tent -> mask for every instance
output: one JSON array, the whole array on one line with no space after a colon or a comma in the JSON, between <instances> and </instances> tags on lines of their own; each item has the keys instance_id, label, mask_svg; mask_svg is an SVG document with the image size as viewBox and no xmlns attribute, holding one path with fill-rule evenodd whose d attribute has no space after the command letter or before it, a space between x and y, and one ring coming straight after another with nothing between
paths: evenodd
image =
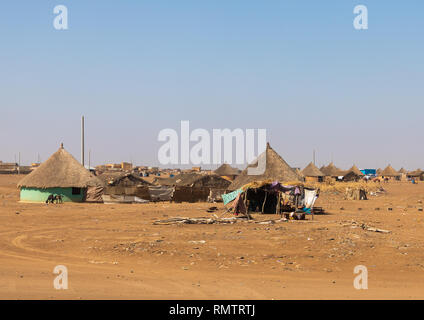
<instances>
[{"instance_id":1,"label":"tent","mask_svg":"<svg viewBox=\"0 0 424 320\"><path fill-rule=\"evenodd\" d=\"M159 178L155 180L155 183L162 186L174 187L174 193L173 191L172 201L179 202L192 202L207 201L211 194L217 194L224 193L227 189L231 182L218 175L214 174L190 173L183 173L171 178Z\"/></svg>"},{"instance_id":2,"label":"tent","mask_svg":"<svg viewBox=\"0 0 424 320\"><path fill-rule=\"evenodd\" d=\"M85 168L69 153L64 149L62 144L58 151L31 173L21 180L18 184L20 191L20 200L30 202L45 202L50 194L61 195L64 202L80 202L85 201L87 189L90 187L102 187L102 182Z\"/></svg>"}]
</instances>

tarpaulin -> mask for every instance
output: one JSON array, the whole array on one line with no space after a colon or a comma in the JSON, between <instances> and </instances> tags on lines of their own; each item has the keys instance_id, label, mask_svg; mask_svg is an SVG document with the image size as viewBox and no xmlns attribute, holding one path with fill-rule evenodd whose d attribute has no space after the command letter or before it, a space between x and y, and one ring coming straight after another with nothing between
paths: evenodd
<instances>
[{"instance_id":1,"label":"tarpaulin","mask_svg":"<svg viewBox=\"0 0 424 320\"><path fill-rule=\"evenodd\" d=\"M222 197L224 205L225 205L234 200L235 198L236 200L237 195L243 192L241 188L230 193L224 194L222 194Z\"/></svg>"}]
</instances>

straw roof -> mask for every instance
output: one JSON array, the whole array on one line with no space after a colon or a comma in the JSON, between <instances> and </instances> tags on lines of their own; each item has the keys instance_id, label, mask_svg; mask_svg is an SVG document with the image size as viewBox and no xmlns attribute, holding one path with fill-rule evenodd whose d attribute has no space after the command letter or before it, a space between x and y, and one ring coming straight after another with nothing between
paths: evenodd
<instances>
[{"instance_id":1,"label":"straw roof","mask_svg":"<svg viewBox=\"0 0 424 320\"><path fill-rule=\"evenodd\" d=\"M272 149L268 142L266 149L255 161L248 165L246 169L241 172L241 173L233 182L229 187L230 190L234 190L238 189L243 186L254 181L270 180L275 181L283 182L296 181L303 181L303 177L290 167L287 163L277 152ZM266 164L265 171L263 174L257 175L248 175L248 168L256 168L258 164L258 159L265 160Z\"/></svg>"},{"instance_id":2,"label":"straw roof","mask_svg":"<svg viewBox=\"0 0 424 320\"><path fill-rule=\"evenodd\" d=\"M344 174L344 172L340 169L335 166L333 162L332 162L327 166L325 166L320 169L322 173L326 176L334 177L343 176Z\"/></svg>"},{"instance_id":3,"label":"straw roof","mask_svg":"<svg viewBox=\"0 0 424 320\"><path fill-rule=\"evenodd\" d=\"M353 165L350 169L346 171L345 175L350 174L348 173L353 173L358 176L364 176L364 174L358 169L356 165Z\"/></svg>"},{"instance_id":4,"label":"straw roof","mask_svg":"<svg viewBox=\"0 0 424 320\"><path fill-rule=\"evenodd\" d=\"M228 164L224 163L219 168L214 171L214 173L220 176L233 176L238 175L240 174L240 170L237 169L232 167Z\"/></svg>"},{"instance_id":5,"label":"straw roof","mask_svg":"<svg viewBox=\"0 0 424 320\"><path fill-rule=\"evenodd\" d=\"M408 173L408 176L413 177L418 177L424 174L424 171L423 171L419 168L416 170Z\"/></svg>"},{"instance_id":6,"label":"straw roof","mask_svg":"<svg viewBox=\"0 0 424 320\"><path fill-rule=\"evenodd\" d=\"M402 174L406 174L407 172L407 170L402 167L398 172Z\"/></svg>"},{"instance_id":7,"label":"straw roof","mask_svg":"<svg viewBox=\"0 0 424 320\"><path fill-rule=\"evenodd\" d=\"M308 177L323 177L324 175L311 161L308 166L303 169L302 172L303 176Z\"/></svg>"},{"instance_id":8,"label":"straw roof","mask_svg":"<svg viewBox=\"0 0 424 320\"><path fill-rule=\"evenodd\" d=\"M382 176L389 176L387 177L392 176L390 177L400 176L400 175L390 164L379 174Z\"/></svg>"},{"instance_id":9,"label":"straw roof","mask_svg":"<svg viewBox=\"0 0 424 320\"><path fill-rule=\"evenodd\" d=\"M18 183L18 187L28 187L44 189L49 188L54 188L58 187L65 188L73 187L78 188L83 188L91 186L102 186L102 182L86 169L69 153L62 147L47 160L31 173L24 178Z\"/></svg>"}]
</instances>

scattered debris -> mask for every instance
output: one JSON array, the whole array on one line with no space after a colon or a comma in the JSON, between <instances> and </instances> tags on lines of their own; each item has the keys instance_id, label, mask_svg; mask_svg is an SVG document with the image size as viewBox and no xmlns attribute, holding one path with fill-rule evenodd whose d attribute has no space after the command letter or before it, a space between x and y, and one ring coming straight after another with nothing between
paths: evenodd
<instances>
[{"instance_id":1,"label":"scattered debris","mask_svg":"<svg viewBox=\"0 0 424 320\"><path fill-rule=\"evenodd\" d=\"M271 220L259 221L249 220L244 216L239 217L223 218L210 218L202 217L198 218L178 217L168 219L164 220L157 220L152 223L155 225L161 225L184 224L232 224L241 221L260 224L273 224L281 222L285 222L289 220L283 218L275 220Z\"/></svg>"},{"instance_id":2,"label":"scattered debris","mask_svg":"<svg viewBox=\"0 0 424 320\"><path fill-rule=\"evenodd\" d=\"M355 221L352 220L350 223L342 225L344 226L348 226L350 225L353 227L359 227L363 229L363 230L375 232L382 233L391 233L391 231L377 228L370 226L369 226L364 223L359 223Z\"/></svg>"},{"instance_id":3,"label":"scattered debris","mask_svg":"<svg viewBox=\"0 0 424 320\"><path fill-rule=\"evenodd\" d=\"M189 241L190 243L195 244L204 244L207 242L205 240L201 240L199 241Z\"/></svg>"}]
</instances>

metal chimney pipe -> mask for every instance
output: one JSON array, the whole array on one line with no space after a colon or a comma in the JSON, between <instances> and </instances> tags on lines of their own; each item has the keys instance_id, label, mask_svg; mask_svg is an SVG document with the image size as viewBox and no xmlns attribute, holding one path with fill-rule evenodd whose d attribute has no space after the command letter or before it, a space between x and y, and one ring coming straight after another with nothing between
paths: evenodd
<instances>
[{"instance_id":1,"label":"metal chimney pipe","mask_svg":"<svg viewBox=\"0 0 424 320\"><path fill-rule=\"evenodd\" d=\"M85 164L84 157L84 116L82 116L81 121L81 163L84 167Z\"/></svg>"}]
</instances>

